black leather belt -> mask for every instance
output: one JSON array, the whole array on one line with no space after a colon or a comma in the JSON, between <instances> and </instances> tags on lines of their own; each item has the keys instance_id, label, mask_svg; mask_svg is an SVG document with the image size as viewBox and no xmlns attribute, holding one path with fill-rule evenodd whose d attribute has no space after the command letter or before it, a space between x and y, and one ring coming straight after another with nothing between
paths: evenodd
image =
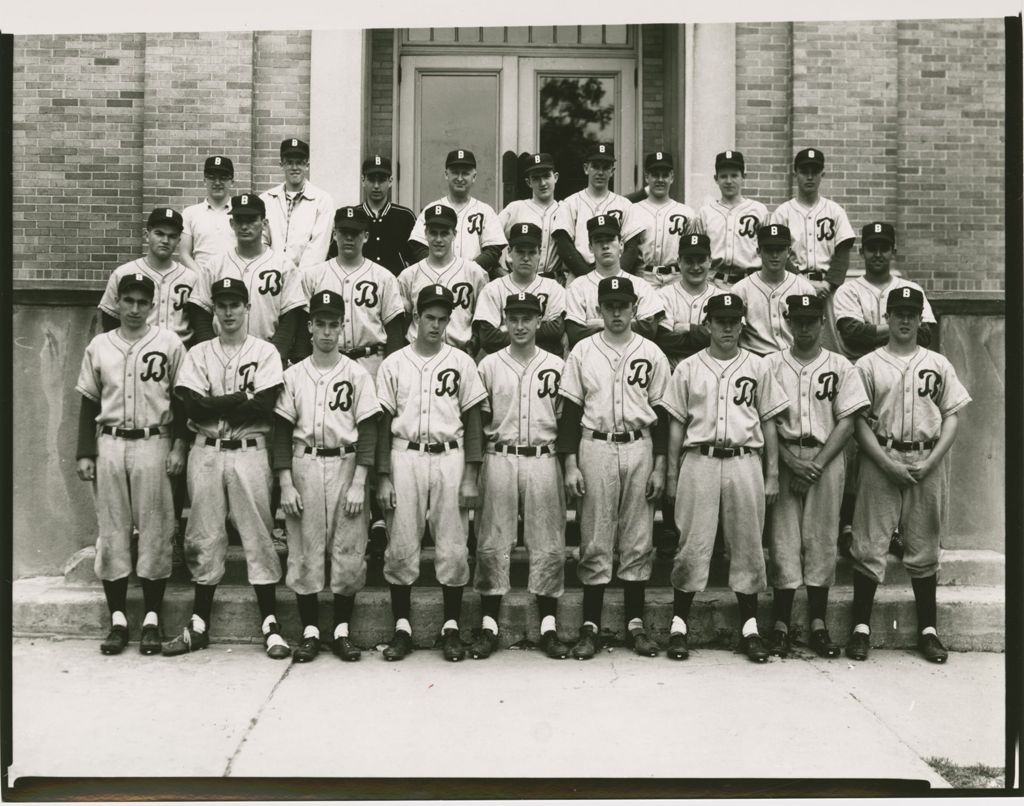
<instances>
[{"instance_id":1,"label":"black leather belt","mask_svg":"<svg viewBox=\"0 0 1024 806\"><path fill-rule=\"evenodd\" d=\"M409 441L407 444L407 449L426 453L435 454L443 453L447 450L453 450L459 447L458 441L452 441L437 443L421 443Z\"/></svg>"},{"instance_id":2,"label":"black leather belt","mask_svg":"<svg viewBox=\"0 0 1024 806\"><path fill-rule=\"evenodd\" d=\"M328 457L338 457L356 452L356 447L351 445L333 448L326 448L307 446L304 447L304 453L308 455L314 455Z\"/></svg>"},{"instance_id":3,"label":"black leather belt","mask_svg":"<svg viewBox=\"0 0 1024 806\"><path fill-rule=\"evenodd\" d=\"M725 272L720 271L713 274L713 279L721 281L726 281L732 284L736 284L747 276L746 273L734 274L728 274Z\"/></svg>"},{"instance_id":4,"label":"black leather belt","mask_svg":"<svg viewBox=\"0 0 1024 806\"><path fill-rule=\"evenodd\" d=\"M803 447L818 447L823 444L816 438L812 436L806 436L795 439L789 439L783 438L782 441L787 444L791 444Z\"/></svg>"},{"instance_id":5,"label":"black leather belt","mask_svg":"<svg viewBox=\"0 0 1024 806\"><path fill-rule=\"evenodd\" d=\"M643 437L643 430L638 429L633 431L608 433L596 431L591 431L591 436L595 439L617 443L626 443L638 440Z\"/></svg>"},{"instance_id":6,"label":"black leather belt","mask_svg":"<svg viewBox=\"0 0 1024 806\"><path fill-rule=\"evenodd\" d=\"M218 447L223 450L237 450L245 448L254 448L259 446L259 440L253 438L239 439L217 439L205 437L205 446Z\"/></svg>"},{"instance_id":7,"label":"black leather belt","mask_svg":"<svg viewBox=\"0 0 1024 806\"><path fill-rule=\"evenodd\" d=\"M822 271L810 271L805 273L805 277L810 280L819 282L826 280L826 273Z\"/></svg>"},{"instance_id":8,"label":"black leather belt","mask_svg":"<svg viewBox=\"0 0 1024 806\"><path fill-rule=\"evenodd\" d=\"M938 439L912 442L906 442L883 437L876 435L876 439L881 446L894 449L903 452L910 452L929 449L937 445Z\"/></svg>"},{"instance_id":9,"label":"black leather belt","mask_svg":"<svg viewBox=\"0 0 1024 806\"><path fill-rule=\"evenodd\" d=\"M755 449L743 446L737 447L717 447L710 445L693 446L703 455L715 458L731 458L756 453Z\"/></svg>"},{"instance_id":10,"label":"black leather belt","mask_svg":"<svg viewBox=\"0 0 1024 806\"><path fill-rule=\"evenodd\" d=\"M142 439L161 433L161 427L157 426L135 429L124 429L108 426L101 426L101 433L124 439L133 440Z\"/></svg>"},{"instance_id":11,"label":"black leather belt","mask_svg":"<svg viewBox=\"0 0 1024 806\"><path fill-rule=\"evenodd\" d=\"M646 267L645 270L662 275L667 275L679 272L678 267L673 265L660 265L658 266L654 266Z\"/></svg>"},{"instance_id":12,"label":"black leather belt","mask_svg":"<svg viewBox=\"0 0 1024 806\"><path fill-rule=\"evenodd\" d=\"M538 446L518 446L499 443L494 443L492 446L495 452L508 455L515 455L529 457L543 456L555 453L554 446L550 445Z\"/></svg>"},{"instance_id":13,"label":"black leather belt","mask_svg":"<svg viewBox=\"0 0 1024 806\"><path fill-rule=\"evenodd\" d=\"M347 357L351 359L356 359L384 353L384 345L376 344L378 345L371 345L354 349L343 353Z\"/></svg>"}]
</instances>

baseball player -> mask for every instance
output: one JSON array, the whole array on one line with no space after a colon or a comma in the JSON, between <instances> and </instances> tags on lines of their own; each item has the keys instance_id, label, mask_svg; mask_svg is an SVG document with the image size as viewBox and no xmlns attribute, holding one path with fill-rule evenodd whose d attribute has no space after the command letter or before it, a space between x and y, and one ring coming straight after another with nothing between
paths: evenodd
<instances>
[{"instance_id":1,"label":"baseball player","mask_svg":"<svg viewBox=\"0 0 1024 806\"><path fill-rule=\"evenodd\" d=\"M427 256L401 273L398 282L409 324L405 339L410 343L416 341L418 317L413 315L417 298L422 289L428 286L440 285L452 291L455 307L443 331L445 340L472 355L476 354L478 347L472 329L473 316L479 295L488 281L487 274L479 264L453 253L453 242L460 224L455 210L442 204L435 204L424 210L425 230L429 251Z\"/></svg>"},{"instance_id":2,"label":"baseball player","mask_svg":"<svg viewBox=\"0 0 1024 806\"><path fill-rule=\"evenodd\" d=\"M311 662L319 653L318 594L324 584L325 549L331 551L331 587L334 609L333 652L344 661L358 661L361 651L349 640L349 628L356 594L365 585L367 528L369 517L367 475L375 462L376 420L380 412L372 377L363 367L338 351L346 309L342 294L322 289L312 295L309 304L313 352L310 357L286 369L283 388L275 408L274 464L281 486L281 505L287 521L288 559L286 583L295 593L304 635L293 656L296 662Z\"/></svg>"},{"instance_id":3,"label":"baseball player","mask_svg":"<svg viewBox=\"0 0 1024 806\"><path fill-rule=\"evenodd\" d=\"M392 609L396 624L395 633L383 653L386 660L401 660L412 650L411 587L419 575L420 545L427 522L435 542L435 572L443 594L442 650L446 661L460 661L466 656L458 628L464 586L468 583L468 510L477 505L479 468L483 458L480 407L487 395L472 357L445 343L445 329L457 301L451 290L441 284L425 285L417 294L415 314L416 338L409 346L385 358L377 375L377 394L384 412L380 422L377 461L379 502L388 519L389 544L385 553L385 578L390 586Z\"/></svg>"},{"instance_id":4,"label":"baseball player","mask_svg":"<svg viewBox=\"0 0 1024 806\"><path fill-rule=\"evenodd\" d=\"M266 207L266 224L263 234L265 242L300 268L321 263L326 259L331 239L332 222L335 206L329 194L308 181L310 149L308 144L296 138L290 138L282 141L280 148L281 167L284 173L284 182L259 195Z\"/></svg>"},{"instance_id":5,"label":"baseball player","mask_svg":"<svg viewBox=\"0 0 1024 806\"><path fill-rule=\"evenodd\" d=\"M761 202L743 197L742 192L745 175L745 161L742 152L727 150L716 155L714 179L721 192L721 199L709 201L698 210L697 229L707 234L711 242L713 284L722 291L730 291L737 282L762 267L756 236L759 227L768 221L768 209Z\"/></svg>"},{"instance_id":6,"label":"baseball player","mask_svg":"<svg viewBox=\"0 0 1024 806\"><path fill-rule=\"evenodd\" d=\"M230 517L240 536L245 553L249 583L254 587L262 621L262 631L267 655L273 659L286 659L292 653L277 623L275 587L281 576L281 564L272 543L271 470L267 441L272 426L274 406L283 383L281 358L272 345L248 331L247 322L250 304L248 287L242 279L226 276L212 283L211 292L220 333L215 339L199 343L189 351L176 381L175 393L183 400L190 428L197 435L189 453L187 476L191 507L185 538L186 557L195 587L193 615L180 636L162 646L163 655L175 656L208 647L214 592L224 573L228 539L224 516Z\"/></svg>"},{"instance_id":7,"label":"baseball player","mask_svg":"<svg viewBox=\"0 0 1024 806\"><path fill-rule=\"evenodd\" d=\"M645 175L648 197L630 207L630 212L643 234L639 240L633 239L624 247L621 263L623 270L637 275L656 288L679 280L678 251L681 237L696 230L696 214L690 207L671 198L669 193L675 177L673 156L667 152L657 151L645 156Z\"/></svg>"},{"instance_id":8,"label":"baseball player","mask_svg":"<svg viewBox=\"0 0 1024 806\"><path fill-rule=\"evenodd\" d=\"M508 236L512 270L510 274L489 282L480 293L473 320L481 347L489 354L510 346L511 340L504 312L508 296L525 292L537 297L540 303L542 318L535 336L537 347L561 355L565 308L565 290L557 281L537 274L543 242L543 231L533 223L518 223L509 228Z\"/></svg>"},{"instance_id":9,"label":"baseball player","mask_svg":"<svg viewBox=\"0 0 1024 806\"><path fill-rule=\"evenodd\" d=\"M652 341L633 332L631 326L639 302L633 284L644 282L636 278L616 276L602 278L598 286L598 305L605 329L579 342L568 355L560 389L564 410L559 424L558 451L565 456L565 485L568 495L579 499L580 541L579 579L583 585L583 625L571 653L579 660L592 658L600 646L600 629L604 590L611 579L613 552L619 552L618 579L622 581L627 642L638 655L655 656L660 649L643 628L645 588L652 569L654 507L663 494L665 479L665 428L667 416L661 406L670 371L666 357Z\"/></svg>"},{"instance_id":10,"label":"baseball player","mask_svg":"<svg viewBox=\"0 0 1024 806\"><path fill-rule=\"evenodd\" d=\"M447 195L426 205L417 218L409 239L409 248L415 260L422 262L431 251L426 213L440 205L456 211L457 221L453 228L453 252L455 256L478 264L492 280L506 273L499 263L506 241L495 211L486 203L473 197L471 192L477 177L477 165L474 153L465 149L455 149L447 154L444 173L448 188Z\"/></svg>"},{"instance_id":11,"label":"baseball player","mask_svg":"<svg viewBox=\"0 0 1024 806\"><path fill-rule=\"evenodd\" d=\"M363 246L363 256L377 264L386 268L396 277L408 266L416 262L409 244L409 239L416 220L416 214L408 208L391 202L389 196L393 181L391 160L387 157L376 154L367 158L362 165L362 186L364 199L362 207L368 222L367 236Z\"/></svg>"},{"instance_id":12,"label":"baseball player","mask_svg":"<svg viewBox=\"0 0 1024 806\"><path fill-rule=\"evenodd\" d=\"M282 362L286 362L294 340L296 325L301 318L301 310L305 303L298 274L292 261L283 254L266 245L261 238L266 212L262 198L251 193L232 197L231 225L236 237L236 248L214 257L206 271L201 273L188 301L188 307L194 325L196 343L212 338L217 331L216 323L211 318L215 309L211 286L217 281L228 277L240 280L247 286L249 305L246 321L250 334L270 342L279 352Z\"/></svg>"},{"instance_id":13,"label":"baseball player","mask_svg":"<svg viewBox=\"0 0 1024 806\"><path fill-rule=\"evenodd\" d=\"M663 402L670 416L666 487L675 501L675 521L681 535L671 575L675 595L667 656L678 661L689 657L687 621L695 594L705 589L719 519L730 557L729 586L736 594L742 627L741 650L754 662L764 663L770 656L757 627L757 594L766 587L766 569L761 545L766 503L771 504L778 493L779 477L775 420L790 403L775 379L766 360L738 346L744 309L742 298L731 293L712 296L707 302L705 323L710 335L710 346L686 359L675 368Z\"/></svg>"},{"instance_id":14,"label":"baseball player","mask_svg":"<svg viewBox=\"0 0 1024 806\"><path fill-rule=\"evenodd\" d=\"M588 222L599 215L615 218L625 245L642 238L642 225L635 222L630 214L631 202L610 190L615 164L614 148L611 144L599 143L592 146L586 155L583 168L588 180L587 187L563 200L556 212L553 227L553 236L562 264L566 287L577 277L584 275L595 268L596 258L591 246Z\"/></svg>"},{"instance_id":15,"label":"baseball player","mask_svg":"<svg viewBox=\"0 0 1024 806\"><path fill-rule=\"evenodd\" d=\"M948 655L936 632L936 576L948 502L948 466L943 460L955 440L959 412L972 400L947 358L917 345L917 333L924 308L924 295L916 288L906 286L890 290L887 301L888 343L856 361L870 401L870 409L857 418L855 428L861 455L851 552L854 566L853 632L845 650L849 659L866 660L870 644L870 617L876 585L884 581L887 551L893 531L899 527L906 544L902 563L911 579L917 611L919 651L929 662L944 663Z\"/></svg>"},{"instance_id":16,"label":"baseball player","mask_svg":"<svg viewBox=\"0 0 1024 806\"><path fill-rule=\"evenodd\" d=\"M102 582L111 618L111 630L99 648L105 654L119 654L129 641L126 601L129 576L132 570L131 539L133 524L139 532L137 574L142 584L145 613L139 651L147 656L161 652L159 618L166 582L172 571L172 541L176 526L170 477L181 473L185 460L184 419L173 400L173 384L186 354L182 342L171 330L148 323L157 287L151 278L141 271L121 276L117 284L116 304L119 328L93 337L86 349L75 389L83 397L78 428L77 473L81 480L95 483L99 532L96 545L95 572Z\"/></svg>"},{"instance_id":17,"label":"baseball player","mask_svg":"<svg viewBox=\"0 0 1024 806\"><path fill-rule=\"evenodd\" d=\"M815 287L804 277L787 270L791 238L788 228L782 224L770 224L759 227L757 235L758 248L762 263L761 269L737 282L731 292L743 299L745 310L744 326L739 345L761 356L792 347L793 337L788 320L784 317L785 299L792 295L816 294Z\"/></svg>"},{"instance_id":18,"label":"baseball player","mask_svg":"<svg viewBox=\"0 0 1024 806\"><path fill-rule=\"evenodd\" d=\"M827 633L826 612L829 589L834 582L837 551L834 528L837 523L845 475L844 447L853 434L855 415L869 404L859 375L847 358L820 347L826 306L821 298L810 293L786 298L787 314L794 340L791 348L770 354L767 360L773 375L792 404L776 420L780 465L778 497L771 509L769 578L774 589L771 652L783 658L788 654L792 605L797 586L806 584L810 622L809 646L821 657L837 657L840 650Z\"/></svg>"},{"instance_id":19,"label":"baseball player","mask_svg":"<svg viewBox=\"0 0 1024 806\"><path fill-rule=\"evenodd\" d=\"M664 304L665 316L659 321L655 340L665 353L673 371L680 361L708 346L710 339L703 325L705 304L718 291L707 279L711 265L709 237L701 232L681 236L678 254L680 275L679 281L659 288L658 292Z\"/></svg>"},{"instance_id":20,"label":"baseball player","mask_svg":"<svg viewBox=\"0 0 1024 806\"><path fill-rule=\"evenodd\" d=\"M512 201L500 212L498 218L506 239L510 238L514 226L526 223L535 225L541 233L537 270L542 277L557 279L561 272L561 262L552 237L552 229L556 212L561 204L553 197L559 176L549 153L536 153L529 156L524 169L527 183L531 190L531 198ZM512 266L511 247L509 243L509 251L505 254L504 264L511 270Z\"/></svg>"},{"instance_id":21,"label":"baseball player","mask_svg":"<svg viewBox=\"0 0 1024 806\"><path fill-rule=\"evenodd\" d=\"M619 221L614 215L600 214L588 220L589 245L596 260L595 269L578 282L574 282L566 291L566 332L570 350L578 342L605 329L604 318L600 310L598 290L601 280L613 277L631 278L621 268L619 262L622 249ZM664 315L664 302L660 295L648 284L640 278L632 278L631 288L638 298L638 302L634 309L632 328L642 335L652 339L657 331L658 322Z\"/></svg>"},{"instance_id":22,"label":"baseball player","mask_svg":"<svg viewBox=\"0 0 1024 806\"><path fill-rule=\"evenodd\" d=\"M557 602L564 590L565 527L566 510L561 469L555 449L557 420L561 407L558 391L565 363L558 356L537 347L536 336L542 324L543 304L538 296L523 290L507 295L503 308L511 344L483 358L478 368L487 396L482 405L486 448L481 475L482 502L476 526L477 547L474 586L481 597L482 630L469 649L473 658L487 658L498 646L498 620L502 596L510 590L509 573L510 555L517 539L517 523L522 516L524 537L529 556L528 591L535 595L540 616L540 647L550 658L567 658L570 649L558 639L556 627ZM538 228L529 223L512 228L527 227Z\"/></svg>"},{"instance_id":23,"label":"baseball player","mask_svg":"<svg viewBox=\"0 0 1024 806\"><path fill-rule=\"evenodd\" d=\"M203 173L207 196L203 201L185 208L183 212L183 229L179 246L179 255L182 263L197 273L208 264L212 256L231 250L235 245L235 236L230 224L230 201L234 187L234 172L232 160L226 156L214 155L205 160Z\"/></svg>"}]
</instances>

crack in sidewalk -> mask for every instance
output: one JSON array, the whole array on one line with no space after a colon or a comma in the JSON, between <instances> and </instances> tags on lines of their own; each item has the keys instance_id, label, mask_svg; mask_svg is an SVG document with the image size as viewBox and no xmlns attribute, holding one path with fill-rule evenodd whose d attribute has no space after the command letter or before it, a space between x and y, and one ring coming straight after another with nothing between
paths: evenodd
<instances>
[{"instance_id":1,"label":"crack in sidewalk","mask_svg":"<svg viewBox=\"0 0 1024 806\"><path fill-rule=\"evenodd\" d=\"M289 662L281 677L274 684L264 701L259 707L256 713L251 719L238 745L229 758L222 777L230 777L232 773L232 766L242 750L249 736L259 721L264 710L271 701L280 685L282 684L289 674L294 664Z\"/></svg>"}]
</instances>

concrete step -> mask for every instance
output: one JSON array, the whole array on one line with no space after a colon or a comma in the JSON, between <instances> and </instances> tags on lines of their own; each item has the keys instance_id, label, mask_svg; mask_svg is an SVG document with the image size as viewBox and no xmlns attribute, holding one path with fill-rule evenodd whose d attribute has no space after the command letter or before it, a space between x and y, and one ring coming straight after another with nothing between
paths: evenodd
<instances>
[{"instance_id":1,"label":"concrete step","mask_svg":"<svg viewBox=\"0 0 1024 806\"><path fill-rule=\"evenodd\" d=\"M102 637L109 618L101 587L70 585L60 576L21 579L13 583L13 630L15 635ZM1005 595L999 586L942 586L938 592L938 622L943 642L952 650L1004 651ZM912 648L916 641L916 620L912 590L908 584L895 583L879 587L872 619L872 644L877 647ZM689 627L693 646L732 647L738 638L738 614L735 596L727 588L714 587L696 596ZM212 637L217 641L259 641L259 615L252 590L239 586L218 588L213 614ZM372 586L359 594L352 626L353 641L367 648L387 641L393 630L388 589ZM506 646L537 641L539 621L534 597L519 588L503 598L500 622L502 644ZM442 623L441 595L437 589L417 588L412 592L414 642L421 647L433 646ZM665 643L671 620L673 592L669 587L651 587L647 593L646 621L655 638ZM176 632L186 623L192 608L192 590L187 584L169 584L162 615L165 636ZM850 630L851 586L833 587L829 609L829 630L843 644ZM560 634L571 641L581 622L582 591L569 589L559 603ZM294 643L301 633L294 598L283 585L278 587L278 615L287 638ZM612 589L606 594L603 619L607 636L613 644L623 632L622 593ZM480 619L479 596L467 590L461 623L467 641ZM137 640L143 614L140 588L133 584L129 591L129 617L133 640ZM798 640L807 622L805 593L801 590L796 597L793 616L794 636ZM320 625L326 639L331 623L331 595L320 594ZM759 618L763 631L770 629L770 594L761 595Z\"/></svg>"}]
</instances>

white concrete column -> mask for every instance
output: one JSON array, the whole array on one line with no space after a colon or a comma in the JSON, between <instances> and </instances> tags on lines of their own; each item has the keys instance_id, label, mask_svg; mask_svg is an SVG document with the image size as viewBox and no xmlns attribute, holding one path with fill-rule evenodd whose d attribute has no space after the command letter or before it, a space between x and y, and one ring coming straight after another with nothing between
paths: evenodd
<instances>
[{"instance_id":1,"label":"white concrete column","mask_svg":"<svg viewBox=\"0 0 1024 806\"><path fill-rule=\"evenodd\" d=\"M685 25L685 59L682 64L684 93L684 118L685 202L696 209L710 197L718 198L718 189L714 182L714 157L721 151L735 147L736 129L736 81L735 24L699 24Z\"/></svg>"},{"instance_id":2,"label":"white concrete column","mask_svg":"<svg viewBox=\"0 0 1024 806\"><path fill-rule=\"evenodd\" d=\"M363 147L366 46L362 30L313 30L311 39L310 118L310 181L329 192L338 206L360 202L360 173Z\"/></svg>"}]
</instances>

